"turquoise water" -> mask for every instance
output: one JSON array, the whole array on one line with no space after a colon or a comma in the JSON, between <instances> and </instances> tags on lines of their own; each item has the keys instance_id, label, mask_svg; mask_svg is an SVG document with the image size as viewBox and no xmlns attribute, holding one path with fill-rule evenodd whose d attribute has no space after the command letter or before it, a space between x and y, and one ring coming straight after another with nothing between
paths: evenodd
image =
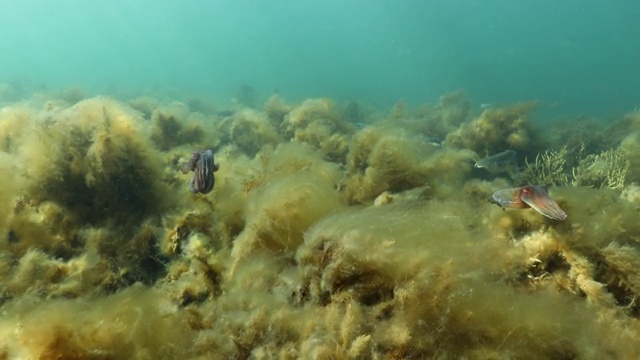
<instances>
[{"instance_id":1,"label":"turquoise water","mask_svg":"<svg viewBox=\"0 0 640 360\"><path fill-rule=\"evenodd\" d=\"M538 114L583 114L606 117L629 111L640 104L640 73L636 70L640 57L640 4L632 1L616 1L615 6L599 1L452 1L383 0L359 1L261 1L257 0L177 1L108 1L104 0L18 1L3 0L0 4L0 78L27 92L40 87L52 89L78 85L91 94L133 92L183 94L201 93L224 99L230 98L240 84L249 84L265 97L275 90L291 101L320 96L363 101L384 108L403 98L413 105L433 101L447 91L464 88L476 103L505 103L518 100L537 99L544 103Z\"/></svg>"}]
</instances>

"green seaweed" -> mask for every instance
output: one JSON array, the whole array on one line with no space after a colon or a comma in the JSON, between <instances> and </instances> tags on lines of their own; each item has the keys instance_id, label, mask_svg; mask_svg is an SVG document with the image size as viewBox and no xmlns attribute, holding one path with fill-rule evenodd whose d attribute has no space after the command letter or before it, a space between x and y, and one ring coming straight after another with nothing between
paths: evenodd
<instances>
[{"instance_id":1,"label":"green seaweed","mask_svg":"<svg viewBox=\"0 0 640 360\"><path fill-rule=\"evenodd\" d=\"M534 163L526 162L526 166L516 181L521 184L536 184L548 186L586 186L600 189L604 188L619 189L624 187L626 176L630 166L630 162L619 149L612 149L603 151L597 154L584 154L585 149L583 145L575 155L571 156L566 146L558 150L549 150L537 155ZM569 166L572 162L575 166Z\"/></svg>"},{"instance_id":2,"label":"green seaweed","mask_svg":"<svg viewBox=\"0 0 640 360\"><path fill-rule=\"evenodd\" d=\"M530 163L525 158L525 168L518 177L517 182L521 184L535 184L549 186L565 186L570 183L568 177L565 172L568 150L564 147L559 150L547 150L543 153L536 156L534 163Z\"/></svg>"}]
</instances>

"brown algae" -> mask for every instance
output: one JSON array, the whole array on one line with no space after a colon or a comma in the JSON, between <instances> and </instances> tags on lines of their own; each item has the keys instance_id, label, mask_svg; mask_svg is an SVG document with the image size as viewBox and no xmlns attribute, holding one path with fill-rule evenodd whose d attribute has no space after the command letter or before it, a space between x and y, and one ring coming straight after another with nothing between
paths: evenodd
<instances>
[{"instance_id":1,"label":"brown algae","mask_svg":"<svg viewBox=\"0 0 640 360\"><path fill-rule=\"evenodd\" d=\"M487 109L474 117L463 92L444 95L435 106L424 105L412 110L404 102L375 116L357 110L358 127L343 115L362 108L350 102L348 113L328 99L311 99L293 105L274 95L261 110L238 108L221 116L203 104L166 103L145 96L126 103L104 97L82 100L71 106L60 100L43 103L41 94L29 101L0 108L0 304L0 358L84 359L178 358L391 359L416 358L638 358L640 354L640 273L639 176L634 169L640 158L640 116L636 111L611 125L611 150L585 148L576 163L544 163L546 150L563 147L529 122L535 101ZM574 180L555 184L552 201L544 188L515 183L500 172L494 180L476 179L469 163L480 154L497 154L509 148L530 159L540 156L539 167L526 172L527 179L568 179L572 168L581 168ZM194 194L180 168L191 159L194 149L210 149L222 166L215 174L215 187L209 189L205 170L195 189L211 192ZM485 200L500 189L496 201L506 207L531 207L540 211L502 211ZM439 148L424 141L430 136L446 139Z\"/></svg>"}]
</instances>

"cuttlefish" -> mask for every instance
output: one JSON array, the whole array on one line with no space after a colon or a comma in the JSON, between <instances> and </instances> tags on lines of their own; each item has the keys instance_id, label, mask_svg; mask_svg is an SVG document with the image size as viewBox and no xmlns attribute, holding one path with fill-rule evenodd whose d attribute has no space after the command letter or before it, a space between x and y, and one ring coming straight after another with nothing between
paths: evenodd
<instances>
[{"instance_id":1,"label":"cuttlefish","mask_svg":"<svg viewBox=\"0 0 640 360\"><path fill-rule=\"evenodd\" d=\"M545 187L538 185L529 185L521 187L505 189L497 191L493 194L491 201L504 209L507 208L518 208L516 209L532 208L543 215L552 219L561 221L566 219L567 215L549 195Z\"/></svg>"},{"instance_id":2,"label":"cuttlefish","mask_svg":"<svg viewBox=\"0 0 640 360\"><path fill-rule=\"evenodd\" d=\"M188 163L183 166L182 171L185 174L191 171L194 171L194 175L190 183L190 191L194 193L200 193L207 194L213 189L215 181L214 174L219 168L219 164L215 164L212 150L207 150L205 151L195 151Z\"/></svg>"}]
</instances>

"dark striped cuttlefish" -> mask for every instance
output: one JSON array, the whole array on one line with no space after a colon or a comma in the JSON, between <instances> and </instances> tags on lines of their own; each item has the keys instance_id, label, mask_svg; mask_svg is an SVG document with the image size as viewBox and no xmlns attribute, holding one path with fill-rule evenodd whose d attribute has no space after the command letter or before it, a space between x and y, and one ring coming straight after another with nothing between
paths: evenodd
<instances>
[{"instance_id":1,"label":"dark striped cuttlefish","mask_svg":"<svg viewBox=\"0 0 640 360\"><path fill-rule=\"evenodd\" d=\"M185 174L192 170L195 173L190 183L190 191L194 193L199 193L206 194L212 191L215 181L214 173L219 169L219 164L215 164L212 150L208 150L204 151L195 151L188 163L183 166L182 171Z\"/></svg>"}]
</instances>

